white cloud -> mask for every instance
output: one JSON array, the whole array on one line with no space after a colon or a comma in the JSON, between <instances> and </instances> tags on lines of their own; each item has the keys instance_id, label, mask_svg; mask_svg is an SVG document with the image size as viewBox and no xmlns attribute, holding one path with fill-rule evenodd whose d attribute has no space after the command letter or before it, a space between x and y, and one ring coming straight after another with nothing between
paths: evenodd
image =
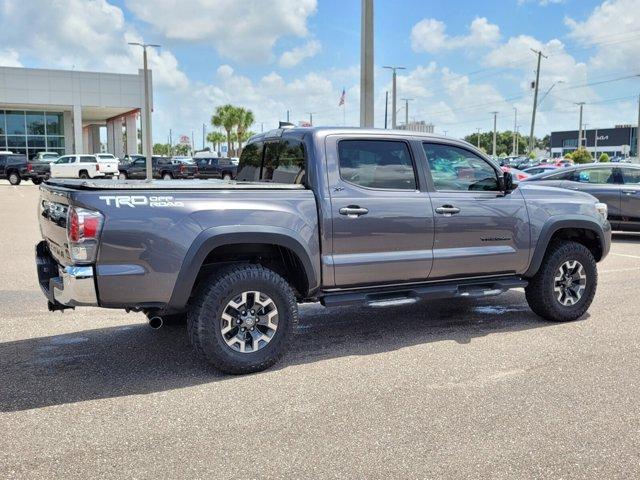
<instances>
[{"instance_id":1,"label":"white cloud","mask_svg":"<svg viewBox=\"0 0 640 480\"><path fill-rule=\"evenodd\" d=\"M21 67L23 66L19 59L19 55L17 51L11 48L7 48L0 50L0 66L13 67Z\"/></svg>"},{"instance_id":2,"label":"white cloud","mask_svg":"<svg viewBox=\"0 0 640 480\"><path fill-rule=\"evenodd\" d=\"M31 0L27 2L16 0L5 0L0 7L0 42L23 57L27 56L37 60L42 66L68 68L79 70L105 70L121 73L136 73L142 64L142 55L139 48L127 45L127 41L142 41L141 36L131 27L126 24L122 10L104 0L59 0L54 4L45 0ZM149 63L154 72L154 80L159 86L184 87L188 84L187 76L179 69L177 59L170 51L149 51Z\"/></svg>"},{"instance_id":3,"label":"white cloud","mask_svg":"<svg viewBox=\"0 0 640 480\"><path fill-rule=\"evenodd\" d=\"M279 62L280 66L287 68L294 67L304 60L313 57L321 51L321 44L316 40L312 40L301 46L296 47L289 51L284 52L281 56Z\"/></svg>"},{"instance_id":4,"label":"white cloud","mask_svg":"<svg viewBox=\"0 0 640 480\"><path fill-rule=\"evenodd\" d=\"M467 35L449 37L446 32L446 25L439 20L426 18L414 25L411 32L411 42L413 50L417 52L424 52L435 53L445 50L451 50L461 48L473 48L493 45L500 39L500 30L498 26L490 23L485 17L477 17L472 21Z\"/></svg>"},{"instance_id":5,"label":"white cloud","mask_svg":"<svg viewBox=\"0 0 640 480\"><path fill-rule=\"evenodd\" d=\"M537 3L541 6L547 6L551 4L560 4L565 2L565 0L538 0ZM518 4L521 5L532 2L534 0L518 0Z\"/></svg>"},{"instance_id":6,"label":"white cloud","mask_svg":"<svg viewBox=\"0 0 640 480\"><path fill-rule=\"evenodd\" d=\"M607 0L593 10L590 16L584 21L580 22L570 18L565 19L565 23L570 30L569 36L577 41L582 45L594 47L595 51L589 62L591 67L597 69L618 69L635 73L640 70L640 35L638 31L638 25L640 25L640 0Z\"/></svg>"},{"instance_id":7,"label":"white cloud","mask_svg":"<svg viewBox=\"0 0 640 480\"><path fill-rule=\"evenodd\" d=\"M274 46L280 38L288 36L304 37L308 36L307 19L316 13L317 0L158 0L151 2L147 0L127 0L126 5L138 17L151 25L160 33L170 39L211 43L219 54L230 59L268 62L272 59Z\"/></svg>"}]
</instances>

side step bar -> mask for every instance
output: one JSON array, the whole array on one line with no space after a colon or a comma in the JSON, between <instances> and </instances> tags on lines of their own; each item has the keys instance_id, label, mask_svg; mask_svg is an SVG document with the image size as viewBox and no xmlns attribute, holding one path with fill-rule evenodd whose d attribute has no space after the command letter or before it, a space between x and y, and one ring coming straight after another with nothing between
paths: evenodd
<instances>
[{"instance_id":1,"label":"side step bar","mask_svg":"<svg viewBox=\"0 0 640 480\"><path fill-rule=\"evenodd\" d=\"M501 294L510 289L526 287L529 282L519 277L496 277L498 278L451 282L445 282L399 287L391 287L357 291L329 293L321 297L320 301L325 307L356 305L367 305L373 307L383 307L410 304L425 300L452 298L485 297Z\"/></svg>"}]
</instances>

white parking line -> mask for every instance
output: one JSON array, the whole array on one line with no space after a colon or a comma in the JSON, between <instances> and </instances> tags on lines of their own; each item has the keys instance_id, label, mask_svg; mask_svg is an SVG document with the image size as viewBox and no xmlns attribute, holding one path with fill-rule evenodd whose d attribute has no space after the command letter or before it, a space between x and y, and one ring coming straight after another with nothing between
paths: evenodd
<instances>
[{"instance_id":1,"label":"white parking line","mask_svg":"<svg viewBox=\"0 0 640 480\"><path fill-rule=\"evenodd\" d=\"M640 271L640 267L635 267L637 268L625 268L617 269L603 270L599 270L598 274L599 273L612 273L623 272L636 271Z\"/></svg>"},{"instance_id":2,"label":"white parking line","mask_svg":"<svg viewBox=\"0 0 640 480\"><path fill-rule=\"evenodd\" d=\"M636 255L625 254L617 253L613 253L612 251L611 255L615 255L618 256L631 258L640 259L640 256Z\"/></svg>"},{"instance_id":3,"label":"white parking line","mask_svg":"<svg viewBox=\"0 0 640 480\"><path fill-rule=\"evenodd\" d=\"M16 191L20 197L24 198L26 196L20 191L18 186L13 186L14 191Z\"/></svg>"}]
</instances>

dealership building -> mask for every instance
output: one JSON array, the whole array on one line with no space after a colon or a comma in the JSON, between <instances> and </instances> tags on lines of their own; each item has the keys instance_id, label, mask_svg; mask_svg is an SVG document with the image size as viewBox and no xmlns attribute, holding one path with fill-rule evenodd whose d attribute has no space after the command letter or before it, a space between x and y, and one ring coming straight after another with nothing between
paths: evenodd
<instances>
[{"instance_id":1,"label":"dealership building","mask_svg":"<svg viewBox=\"0 0 640 480\"><path fill-rule=\"evenodd\" d=\"M638 156L637 149L637 132L638 128L630 125L618 125L613 128L595 129L583 130L582 146L588 150L596 159L603 153L607 153L610 157L617 156ZM578 149L579 134L578 130L567 131L551 132L551 155L554 157L562 157L566 154L574 151Z\"/></svg>"},{"instance_id":2,"label":"dealership building","mask_svg":"<svg viewBox=\"0 0 640 480\"><path fill-rule=\"evenodd\" d=\"M141 113L144 105L144 78L142 70L135 74L122 74L9 67L0 67L0 149L26 154L31 158L39 151L52 151L60 154L108 152L120 157L142 151L142 143L147 126ZM149 71L150 92L152 83Z\"/></svg>"}]
</instances>

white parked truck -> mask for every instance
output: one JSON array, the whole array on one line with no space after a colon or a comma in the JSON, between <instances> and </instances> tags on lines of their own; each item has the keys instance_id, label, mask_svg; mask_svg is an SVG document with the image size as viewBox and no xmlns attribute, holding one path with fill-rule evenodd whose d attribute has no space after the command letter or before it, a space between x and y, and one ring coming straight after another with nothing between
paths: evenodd
<instances>
[{"instance_id":1,"label":"white parked truck","mask_svg":"<svg viewBox=\"0 0 640 480\"><path fill-rule=\"evenodd\" d=\"M118 161L115 157L107 158L102 158L97 155L81 154L79 155L66 155L61 157L56 161L51 163L50 174L51 178L80 178L84 179L93 178L110 178L118 173Z\"/></svg>"}]
</instances>

